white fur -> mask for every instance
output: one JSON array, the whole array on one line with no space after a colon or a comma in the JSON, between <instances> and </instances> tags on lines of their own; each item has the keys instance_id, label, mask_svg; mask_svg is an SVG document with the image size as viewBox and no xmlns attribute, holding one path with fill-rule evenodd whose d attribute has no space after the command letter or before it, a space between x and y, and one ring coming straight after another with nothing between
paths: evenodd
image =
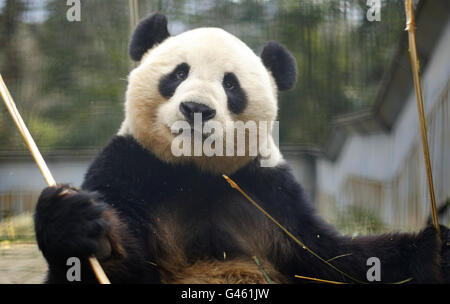
<instances>
[{"instance_id":1,"label":"white fur","mask_svg":"<svg viewBox=\"0 0 450 304\"><path fill-rule=\"evenodd\" d=\"M125 111L125 119L119 131L119 135L131 134L144 146L164 161L171 162L192 161L203 169L216 172L231 173L248 163L249 157L218 157L177 158L171 155L170 144L173 138L169 128L176 121L185 119L178 109L181 102L192 101L202 103L216 110L215 120L225 126L225 121L274 121L277 116L277 89L273 78L264 66L260 58L245 44L234 36L221 29L215 28L199 28L171 37L154 47L145 54L138 67L131 72L126 96ZM227 97L222 85L223 75L228 72L234 72L247 96L247 106L242 113L235 115L228 110ZM167 100L160 95L158 88L159 80L182 62L188 63L190 67L188 78L180 84L171 98ZM268 141L273 153L272 159L276 165L282 161L282 157L271 136Z\"/></svg>"}]
</instances>

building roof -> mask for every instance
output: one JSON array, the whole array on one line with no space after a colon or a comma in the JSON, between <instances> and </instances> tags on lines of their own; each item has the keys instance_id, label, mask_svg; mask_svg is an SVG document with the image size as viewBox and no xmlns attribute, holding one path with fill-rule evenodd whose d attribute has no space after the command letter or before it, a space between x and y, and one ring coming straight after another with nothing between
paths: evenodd
<instances>
[{"instance_id":1,"label":"building roof","mask_svg":"<svg viewBox=\"0 0 450 304\"><path fill-rule=\"evenodd\" d=\"M345 141L350 134L369 134L383 132L390 132L404 106L413 87L413 81L408 49L408 41L406 31L405 34L401 37L398 48L389 67L385 72L383 77L372 107L368 109L343 115L336 116L332 123L330 134L324 146L324 152L327 157L333 161L337 159L345 143ZM448 20L450 8L450 3L446 1L423 0L419 2L416 11L416 41L420 64L422 71L426 71L427 64Z\"/></svg>"}]
</instances>

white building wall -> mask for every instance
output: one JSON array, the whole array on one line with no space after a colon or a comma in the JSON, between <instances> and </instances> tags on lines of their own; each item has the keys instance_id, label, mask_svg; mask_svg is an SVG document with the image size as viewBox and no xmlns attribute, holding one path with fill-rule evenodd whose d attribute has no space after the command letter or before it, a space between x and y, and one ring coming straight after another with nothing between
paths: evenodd
<instances>
[{"instance_id":1,"label":"white building wall","mask_svg":"<svg viewBox=\"0 0 450 304\"><path fill-rule=\"evenodd\" d=\"M317 163L317 179L318 203L323 210L327 210L326 204L335 203L339 210L344 210L346 205L355 204L354 196L348 186L350 180L358 179L374 182L382 185L383 199L381 206L366 206L375 210L382 218L395 227L417 227L423 222L423 218L429 213L428 192L422 154L421 141L415 94L413 89L390 134L376 134L364 136L353 134L348 137L338 159L334 162L323 159L319 159ZM422 76L422 87L425 111L427 119L429 140L435 183L436 197L439 202L446 198L450 197L450 125L449 98L450 62L449 58L450 46L450 21L446 27L440 40L436 47L425 72ZM413 221L409 214L412 207L417 215Z\"/></svg>"}]
</instances>

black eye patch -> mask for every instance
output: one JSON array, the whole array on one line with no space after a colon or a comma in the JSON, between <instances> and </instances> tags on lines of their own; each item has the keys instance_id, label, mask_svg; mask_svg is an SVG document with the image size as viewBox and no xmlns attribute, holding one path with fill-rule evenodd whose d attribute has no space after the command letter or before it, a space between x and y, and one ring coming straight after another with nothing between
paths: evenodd
<instances>
[{"instance_id":1,"label":"black eye patch","mask_svg":"<svg viewBox=\"0 0 450 304\"><path fill-rule=\"evenodd\" d=\"M161 78L158 86L160 93L163 97L168 98L172 97L177 87L187 78L189 74L190 66L186 63L182 63L177 65L174 70L170 73L166 75Z\"/></svg>"},{"instance_id":2,"label":"black eye patch","mask_svg":"<svg viewBox=\"0 0 450 304\"><path fill-rule=\"evenodd\" d=\"M242 113L245 108L247 104L247 98L245 93L241 87L238 79L234 73L225 73L222 84L224 89L227 96L227 101L228 109L233 113L237 114Z\"/></svg>"}]
</instances>

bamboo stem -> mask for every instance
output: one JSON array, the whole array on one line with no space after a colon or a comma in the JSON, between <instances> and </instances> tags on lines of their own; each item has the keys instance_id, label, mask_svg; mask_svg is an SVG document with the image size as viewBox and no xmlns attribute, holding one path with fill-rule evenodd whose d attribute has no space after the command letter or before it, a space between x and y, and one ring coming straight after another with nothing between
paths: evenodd
<instances>
[{"instance_id":1,"label":"bamboo stem","mask_svg":"<svg viewBox=\"0 0 450 304\"><path fill-rule=\"evenodd\" d=\"M21 116L17 109L13 100L0 73L0 91L1 95L10 114L19 130L21 135L32 155L46 182L49 186L53 186L57 184L56 183L38 149L32 137Z\"/></svg>"},{"instance_id":2,"label":"bamboo stem","mask_svg":"<svg viewBox=\"0 0 450 304\"><path fill-rule=\"evenodd\" d=\"M48 186L55 186L56 182L53 177L38 148L33 139L21 116L5 83L0 73L0 94L10 114L21 134L29 150L42 174ZM98 280L101 284L110 284L110 282L98 261L96 257L89 257L89 261L93 271L96 276Z\"/></svg>"},{"instance_id":3,"label":"bamboo stem","mask_svg":"<svg viewBox=\"0 0 450 304\"><path fill-rule=\"evenodd\" d=\"M347 284L347 283L335 281L321 279L304 276L296 275L294 277L302 279L304 279L319 282L331 284Z\"/></svg>"},{"instance_id":4,"label":"bamboo stem","mask_svg":"<svg viewBox=\"0 0 450 304\"><path fill-rule=\"evenodd\" d=\"M88 258L88 260L95 275L97 279L100 284L111 284L110 280L109 279L103 269L98 260L95 256L92 256Z\"/></svg>"},{"instance_id":5,"label":"bamboo stem","mask_svg":"<svg viewBox=\"0 0 450 304\"><path fill-rule=\"evenodd\" d=\"M417 100L417 106L420 125L420 129L425 163L430 200L433 224L439 236L440 235L440 231L439 227L435 197L431 164L430 159L427 135L426 119L425 118L420 77L420 69L416 45L414 12L412 0L405 0L406 22L406 26L405 30L408 31L410 60L411 64L416 98Z\"/></svg>"},{"instance_id":6,"label":"bamboo stem","mask_svg":"<svg viewBox=\"0 0 450 304\"><path fill-rule=\"evenodd\" d=\"M135 29L139 21L139 5L137 0L129 0L129 6L130 26L130 33L132 33ZM138 63L132 60L131 61L131 68L133 69L137 67L138 65Z\"/></svg>"},{"instance_id":7,"label":"bamboo stem","mask_svg":"<svg viewBox=\"0 0 450 304\"><path fill-rule=\"evenodd\" d=\"M364 284L365 283L349 275L338 268L320 256L318 254L308 247L301 241L290 232L258 204L243 191L239 186L239 185L226 175L223 174L224 179L230 184L230 186L238 191L253 205L281 229L295 242L312 255L333 269L349 279L357 283Z\"/></svg>"}]
</instances>

